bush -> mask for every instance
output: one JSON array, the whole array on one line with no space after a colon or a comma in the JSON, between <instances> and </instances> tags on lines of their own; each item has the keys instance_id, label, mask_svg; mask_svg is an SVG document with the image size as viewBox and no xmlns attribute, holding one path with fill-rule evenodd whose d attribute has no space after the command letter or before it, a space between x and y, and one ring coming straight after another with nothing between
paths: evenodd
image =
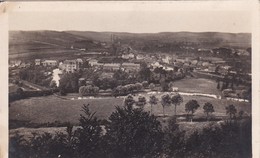
<instances>
[{"instance_id":1,"label":"bush","mask_svg":"<svg viewBox=\"0 0 260 158\"><path fill-rule=\"evenodd\" d=\"M18 88L16 92L12 93L9 93L9 101L11 102L17 100L24 99L30 97L34 97L45 96L53 94L53 91L51 90L34 91L24 91L20 88Z\"/></svg>"},{"instance_id":2,"label":"bush","mask_svg":"<svg viewBox=\"0 0 260 158\"><path fill-rule=\"evenodd\" d=\"M95 86L89 85L87 86L82 86L79 88L79 92L80 96L86 96L93 95L94 96L98 94L99 92L99 88Z\"/></svg>"},{"instance_id":3,"label":"bush","mask_svg":"<svg viewBox=\"0 0 260 158\"><path fill-rule=\"evenodd\" d=\"M152 83L149 85L149 87L153 92L155 88L155 84L153 83Z\"/></svg>"},{"instance_id":4,"label":"bush","mask_svg":"<svg viewBox=\"0 0 260 158\"><path fill-rule=\"evenodd\" d=\"M113 91L114 96L120 96L130 94L135 92L140 91L144 88L143 87L141 83L138 83L134 84L129 84L124 86L120 86L116 87Z\"/></svg>"},{"instance_id":5,"label":"bush","mask_svg":"<svg viewBox=\"0 0 260 158\"><path fill-rule=\"evenodd\" d=\"M144 81L143 80L142 85L144 88L148 88L149 84L148 81Z\"/></svg>"}]
</instances>

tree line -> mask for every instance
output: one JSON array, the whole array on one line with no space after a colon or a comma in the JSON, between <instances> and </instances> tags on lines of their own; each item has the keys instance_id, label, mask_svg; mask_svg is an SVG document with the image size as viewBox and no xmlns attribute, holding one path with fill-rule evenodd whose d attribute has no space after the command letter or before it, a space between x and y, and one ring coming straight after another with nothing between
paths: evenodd
<instances>
[{"instance_id":1,"label":"tree line","mask_svg":"<svg viewBox=\"0 0 260 158\"><path fill-rule=\"evenodd\" d=\"M153 107L161 103L161 105L163 109L163 114L164 118L166 116L165 111L165 107L169 107L173 105L174 105L174 116L177 117L177 107L181 105L183 102L183 97L178 93L172 94L174 95L166 94L161 96L161 100L154 95L151 95L147 101L144 96L140 95L136 101L132 95L129 95L125 98L124 103L125 106L131 106L135 105L142 108L148 103L149 103L151 108L149 112L153 113ZM200 107L199 103L195 100L191 99L193 100L189 100L185 105L186 117L186 119L192 121L195 111ZM215 112L214 107L210 102L206 102L203 106L203 109L207 119L208 121L210 118L210 114L214 112ZM230 118L231 120L235 115L236 111L232 110L233 109L235 108L234 105L229 105L227 108L227 113L231 113Z\"/></svg>"}]
</instances>

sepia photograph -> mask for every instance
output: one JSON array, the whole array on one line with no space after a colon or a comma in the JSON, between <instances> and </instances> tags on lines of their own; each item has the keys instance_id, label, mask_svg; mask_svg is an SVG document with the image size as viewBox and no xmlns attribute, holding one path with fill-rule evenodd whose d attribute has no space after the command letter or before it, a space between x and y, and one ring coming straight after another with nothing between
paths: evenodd
<instances>
[{"instance_id":1,"label":"sepia photograph","mask_svg":"<svg viewBox=\"0 0 260 158\"><path fill-rule=\"evenodd\" d=\"M252 4L243 2L181 3L173 2L91 2L31 2L9 3L7 9L8 15L8 158L171 158L253 158L252 119L254 101L252 86L252 70L254 22Z\"/></svg>"}]
</instances>

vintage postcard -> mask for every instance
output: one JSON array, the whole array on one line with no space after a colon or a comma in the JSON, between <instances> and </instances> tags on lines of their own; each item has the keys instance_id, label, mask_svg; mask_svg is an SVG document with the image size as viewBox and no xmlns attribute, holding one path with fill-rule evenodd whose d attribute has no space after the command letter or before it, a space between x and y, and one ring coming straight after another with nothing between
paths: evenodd
<instances>
[{"instance_id":1,"label":"vintage postcard","mask_svg":"<svg viewBox=\"0 0 260 158\"><path fill-rule=\"evenodd\" d=\"M0 157L21 158L144 158L150 157L161 158L244 158L259 157L259 90L259 10L258 1L162 1L128 1L122 2L114 1L57 2L5 2L1 4L1 43L1 91L0 122L1 134Z\"/></svg>"}]
</instances>

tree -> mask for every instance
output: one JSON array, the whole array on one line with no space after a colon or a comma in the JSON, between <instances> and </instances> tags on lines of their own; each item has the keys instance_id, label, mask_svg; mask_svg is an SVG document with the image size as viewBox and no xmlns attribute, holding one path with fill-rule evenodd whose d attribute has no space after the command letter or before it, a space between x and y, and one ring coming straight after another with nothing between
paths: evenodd
<instances>
[{"instance_id":1,"label":"tree","mask_svg":"<svg viewBox=\"0 0 260 158\"><path fill-rule=\"evenodd\" d=\"M176 117L176 107L180 105L183 101L183 100L182 96L178 93L174 95L173 95L171 99L172 104L176 105L175 106L175 113L174 113Z\"/></svg>"},{"instance_id":2,"label":"tree","mask_svg":"<svg viewBox=\"0 0 260 158\"><path fill-rule=\"evenodd\" d=\"M242 110L240 110L238 114L239 119L242 119L244 114L244 111Z\"/></svg>"},{"instance_id":3,"label":"tree","mask_svg":"<svg viewBox=\"0 0 260 158\"><path fill-rule=\"evenodd\" d=\"M232 105L228 105L226 108L226 114L228 114L230 119L231 121L233 117L234 119L237 112L237 110L234 105L230 104Z\"/></svg>"},{"instance_id":4,"label":"tree","mask_svg":"<svg viewBox=\"0 0 260 158\"><path fill-rule=\"evenodd\" d=\"M143 85L140 83L135 83L134 86L134 90L135 90L139 91L143 89Z\"/></svg>"},{"instance_id":5,"label":"tree","mask_svg":"<svg viewBox=\"0 0 260 158\"><path fill-rule=\"evenodd\" d=\"M176 157L180 158L181 157L186 157L183 155L187 152L183 149L185 149L185 131L179 129L179 126L176 121L176 118L177 117L173 116L169 118L168 122L168 126L165 127L164 134L164 152L167 156L165 157Z\"/></svg>"},{"instance_id":6,"label":"tree","mask_svg":"<svg viewBox=\"0 0 260 158\"><path fill-rule=\"evenodd\" d=\"M59 86L60 90L60 91L62 90L66 92L64 93L77 92L78 92L79 88L78 90L78 86L79 74L77 73L66 73L60 80Z\"/></svg>"},{"instance_id":7,"label":"tree","mask_svg":"<svg viewBox=\"0 0 260 158\"><path fill-rule=\"evenodd\" d=\"M114 73L113 78L115 78L117 80L127 80L129 78L129 74L127 72L120 70L118 70Z\"/></svg>"},{"instance_id":8,"label":"tree","mask_svg":"<svg viewBox=\"0 0 260 158\"><path fill-rule=\"evenodd\" d=\"M220 81L217 81L217 89L220 89Z\"/></svg>"},{"instance_id":9,"label":"tree","mask_svg":"<svg viewBox=\"0 0 260 158\"><path fill-rule=\"evenodd\" d=\"M169 91L169 87L170 88L167 82L163 81L160 82L163 93L164 92L165 92Z\"/></svg>"},{"instance_id":10,"label":"tree","mask_svg":"<svg viewBox=\"0 0 260 158\"><path fill-rule=\"evenodd\" d=\"M155 87L154 83L151 83L149 86L149 88L153 91Z\"/></svg>"},{"instance_id":11,"label":"tree","mask_svg":"<svg viewBox=\"0 0 260 158\"><path fill-rule=\"evenodd\" d=\"M191 123L192 121L194 112L200 107L200 106L196 100L189 100L185 105L185 110L187 113L187 117L189 114L190 111L191 113Z\"/></svg>"},{"instance_id":12,"label":"tree","mask_svg":"<svg viewBox=\"0 0 260 158\"><path fill-rule=\"evenodd\" d=\"M141 81L150 81L151 75L152 73L150 69L148 68L146 63L143 63L142 65L141 63L141 67L139 72L139 76Z\"/></svg>"},{"instance_id":13,"label":"tree","mask_svg":"<svg viewBox=\"0 0 260 158\"><path fill-rule=\"evenodd\" d=\"M204 111L205 114L206 112L207 117L207 121L209 119L208 115L209 117L209 113L213 113L214 112L214 108L212 104L208 102L206 103L205 103L203 107Z\"/></svg>"},{"instance_id":14,"label":"tree","mask_svg":"<svg viewBox=\"0 0 260 158\"><path fill-rule=\"evenodd\" d=\"M163 108L163 115L165 118L165 112L164 108L167 106L171 106L171 102L172 104L171 99L171 98L169 94L166 94L162 96L161 99L161 104Z\"/></svg>"},{"instance_id":15,"label":"tree","mask_svg":"<svg viewBox=\"0 0 260 158\"><path fill-rule=\"evenodd\" d=\"M143 81L142 84L143 87L146 88L150 85L149 84L148 81Z\"/></svg>"},{"instance_id":16,"label":"tree","mask_svg":"<svg viewBox=\"0 0 260 158\"><path fill-rule=\"evenodd\" d=\"M158 102L158 99L155 95L151 95L153 96L150 96L149 103L151 106L151 114L152 112L152 108L154 104L155 106Z\"/></svg>"},{"instance_id":17,"label":"tree","mask_svg":"<svg viewBox=\"0 0 260 158\"><path fill-rule=\"evenodd\" d=\"M158 157L161 152L162 148L162 141L163 135L161 125L154 115L149 115L149 113L140 108L135 109L130 106L125 107L116 107L115 113L114 111L109 118L109 123L107 127L107 131L108 145L110 148L111 153L110 157L122 157L126 158L141 157Z\"/></svg>"},{"instance_id":18,"label":"tree","mask_svg":"<svg viewBox=\"0 0 260 158\"><path fill-rule=\"evenodd\" d=\"M124 102L124 104L127 108L128 106L132 107L135 103L135 101L132 95L128 95L125 99Z\"/></svg>"},{"instance_id":19,"label":"tree","mask_svg":"<svg viewBox=\"0 0 260 158\"><path fill-rule=\"evenodd\" d=\"M20 98L24 98L25 96L24 97L24 92L22 88L20 87L16 89L16 93L18 94Z\"/></svg>"},{"instance_id":20,"label":"tree","mask_svg":"<svg viewBox=\"0 0 260 158\"><path fill-rule=\"evenodd\" d=\"M143 96L139 96L138 98L138 102L137 100L136 105L143 108L145 106L146 102L146 98Z\"/></svg>"},{"instance_id":21,"label":"tree","mask_svg":"<svg viewBox=\"0 0 260 158\"><path fill-rule=\"evenodd\" d=\"M52 80L50 83L50 87L53 88L57 88L57 85L55 80Z\"/></svg>"},{"instance_id":22,"label":"tree","mask_svg":"<svg viewBox=\"0 0 260 158\"><path fill-rule=\"evenodd\" d=\"M100 147L102 142L101 138L102 134L102 130L100 122L95 116L95 112L92 113L89 109L89 104L87 105L83 104L82 110L83 114L80 115L80 120L79 118L81 128L78 128L75 132L75 133L78 137L77 144L79 154L83 157L100 157L98 156L102 153L102 149Z\"/></svg>"}]
</instances>

